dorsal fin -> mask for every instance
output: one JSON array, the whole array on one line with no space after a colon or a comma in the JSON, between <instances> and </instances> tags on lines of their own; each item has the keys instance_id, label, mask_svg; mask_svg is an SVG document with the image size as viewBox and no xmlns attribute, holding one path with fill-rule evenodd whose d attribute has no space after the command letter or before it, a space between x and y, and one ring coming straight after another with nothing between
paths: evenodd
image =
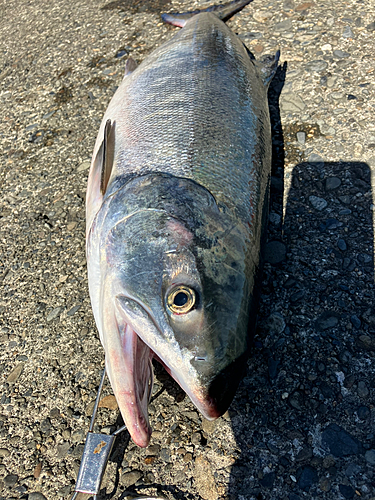
<instances>
[{"instance_id":1,"label":"dorsal fin","mask_svg":"<svg viewBox=\"0 0 375 500\"><path fill-rule=\"evenodd\" d=\"M131 73L136 69L137 65L137 64L132 57L129 57L126 62L125 66L125 70L124 77Z\"/></svg>"},{"instance_id":2,"label":"dorsal fin","mask_svg":"<svg viewBox=\"0 0 375 500\"><path fill-rule=\"evenodd\" d=\"M180 13L162 14L162 20L166 23L176 26L180 27L184 27L187 21L195 15L205 12L212 12L224 22L252 1L253 0L234 0L226 4L218 5L214 5L204 9L184 13Z\"/></svg>"},{"instance_id":3,"label":"dorsal fin","mask_svg":"<svg viewBox=\"0 0 375 500\"><path fill-rule=\"evenodd\" d=\"M274 56L270 55L266 55L262 58L258 60L253 59L253 62L258 69L259 72L265 86L268 86L275 74L277 70L280 54L279 49Z\"/></svg>"}]
</instances>

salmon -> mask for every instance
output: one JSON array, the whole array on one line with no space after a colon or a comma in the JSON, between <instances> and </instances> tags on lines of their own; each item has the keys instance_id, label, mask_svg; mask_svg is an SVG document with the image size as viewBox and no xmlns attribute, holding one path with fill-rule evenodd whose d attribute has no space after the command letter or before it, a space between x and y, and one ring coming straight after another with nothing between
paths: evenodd
<instances>
[{"instance_id":1,"label":"salmon","mask_svg":"<svg viewBox=\"0 0 375 500\"><path fill-rule=\"evenodd\" d=\"M207 419L215 419L224 413L230 405L245 367L256 316L256 288L261 268L261 248L267 221L271 163L271 135L267 96L268 85L277 68L278 54L261 62L255 60L241 41L222 21L250 2L237 0L227 5L183 15L165 14L164 21L183 27L171 39L156 49L138 67L132 59L127 60L124 78L113 97L103 118L94 149L87 189L87 256L90 297L95 319L105 354L107 372L122 415L133 441L144 448L149 442L151 431L148 415L148 402L153 358L161 363L188 395L194 404Z\"/></svg>"}]
</instances>

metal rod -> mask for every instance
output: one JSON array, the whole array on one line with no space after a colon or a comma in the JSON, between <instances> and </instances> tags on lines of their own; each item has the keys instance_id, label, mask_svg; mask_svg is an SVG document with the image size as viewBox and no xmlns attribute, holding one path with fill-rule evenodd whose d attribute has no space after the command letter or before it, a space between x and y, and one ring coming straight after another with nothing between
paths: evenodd
<instances>
[{"instance_id":1,"label":"metal rod","mask_svg":"<svg viewBox=\"0 0 375 500\"><path fill-rule=\"evenodd\" d=\"M125 425L121 427L114 432L113 433L112 435L115 436L119 435L119 434L127 429L126 425Z\"/></svg>"},{"instance_id":2,"label":"metal rod","mask_svg":"<svg viewBox=\"0 0 375 500\"><path fill-rule=\"evenodd\" d=\"M149 388L148 397L148 402L149 404L152 396L152 395L154 383L154 373L153 369L152 360L150 359L149 358L150 376Z\"/></svg>"},{"instance_id":3,"label":"metal rod","mask_svg":"<svg viewBox=\"0 0 375 500\"><path fill-rule=\"evenodd\" d=\"M126 426L127 425L125 425L121 427L114 432L113 433L112 435L115 436L119 435L119 434L127 429Z\"/></svg>"},{"instance_id":4,"label":"metal rod","mask_svg":"<svg viewBox=\"0 0 375 500\"><path fill-rule=\"evenodd\" d=\"M77 497L79 492L76 491L73 495L71 499L71 500L75 500Z\"/></svg>"},{"instance_id":5,"label":"metal rod","mask_svg":"<svg viewBox=\"0 0 375 500\"><path fill-rule=\"evenodd\" d=\"M106 373L106 369L104 368L99 386L95 403L91 420L89 430L89 432L93 432L95 420L97 412L101 394L104 383Z\"/></svg>"}]
</instances>

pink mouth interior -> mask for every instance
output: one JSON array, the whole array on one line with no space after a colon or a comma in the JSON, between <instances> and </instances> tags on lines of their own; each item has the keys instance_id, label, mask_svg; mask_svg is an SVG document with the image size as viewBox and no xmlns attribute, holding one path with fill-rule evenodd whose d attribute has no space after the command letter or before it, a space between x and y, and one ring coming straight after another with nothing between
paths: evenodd
<instances>
[{"instance_id":1,"label":"pink mouth interior","mask_svg":"<svg viewBox=\"0 0 375 500\"><path fill-rule=\"evenodd\" d=\"M134 442L141 447L146 447L149 443L152 431L148 420L148 407L149 397L152 390L152 382L153 376L152 359L154 358L163 365L169 375L173 377L180 386L187 392L188 387L184 387L184 385L173 372L152 350L138 335L129 323L122 323L118 328L120 345L109 351L107 367L113 389L122 415L128 430ZM207 419L214 419L219 416L215 403L211 398L195 392L189 391L188 393L193 402Z\"/></svg>"},{"instance_id":2,"label":"pink mouth interior","mask_svg":"<svg viewBox=\"0 0 375 500\"><path fill-rule=\"evenodd\" d=\"M125 368L125 373L121 373L121 368L116 371L116 365L111 371L114 375L116 380L113 386L118 403L129 432L132 438L136 444L142 447L146 447L150 441L151 431L148 418L148 403L150 392L150 382L153 378L151 361L153 357L153 352L139 337L130 325L126 324L125 328L120 332L121 350L120 360L123 362L119 364Z\"/></svg>"}]
</instances>

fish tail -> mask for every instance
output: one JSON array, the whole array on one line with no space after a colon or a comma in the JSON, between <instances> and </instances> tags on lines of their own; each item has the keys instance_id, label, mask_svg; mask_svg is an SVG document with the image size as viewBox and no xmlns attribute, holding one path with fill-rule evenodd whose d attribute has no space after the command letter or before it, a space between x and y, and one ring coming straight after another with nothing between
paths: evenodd
<instances>
[{"instance_id":1,"label":"fish tail","mask_svg":"<svg viewBox=\"0 0 375 500\"><path fill-rule=\"evenodd\" d=\"M234 0L226 4L218 5L213 5L207 8L184 13L176 13L162 14L161 17L165 23L180 27L184 27L187 21L194 16L201 13L206 12L212 12L224 22L236 13L243 9L247 5L253 0Z\"/></svg>"}]
</instances>

